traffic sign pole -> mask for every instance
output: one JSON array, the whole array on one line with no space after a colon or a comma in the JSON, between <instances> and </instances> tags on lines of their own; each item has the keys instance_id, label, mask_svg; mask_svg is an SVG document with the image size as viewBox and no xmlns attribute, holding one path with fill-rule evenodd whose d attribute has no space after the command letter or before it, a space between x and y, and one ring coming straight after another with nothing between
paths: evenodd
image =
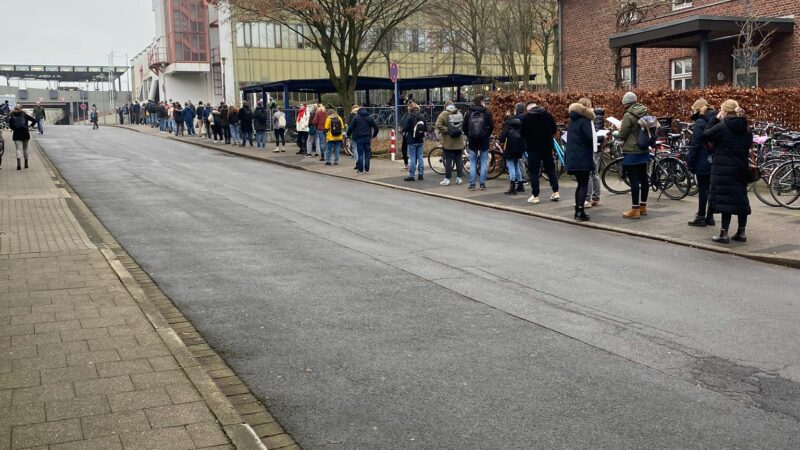
<instances>
[{"instance_id":1,"label":"traffic sign pole","mask_svg":"<svg viewBox=\"0 0 800 450\"><path fill-rule=\"evenodd\" d=\"M394 83L395 112L395 136L399 130L399 95L398 84L399 68L396 61L392 61L389 68L389 73L391 81Z\"/></svg>"}]
</instances>

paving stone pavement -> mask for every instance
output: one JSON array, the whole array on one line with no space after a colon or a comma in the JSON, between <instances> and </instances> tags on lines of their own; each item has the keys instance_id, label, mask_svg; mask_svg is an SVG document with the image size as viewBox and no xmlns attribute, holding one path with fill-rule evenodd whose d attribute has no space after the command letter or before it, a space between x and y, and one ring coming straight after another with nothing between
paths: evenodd
<instances>
[{"instance_id":1,"label":"paving stone pavement","mask_svg":"<svg viewBox=\"0 0 800 450\"><path fill-rule=\"evenodd\" d=\"M16 172L8 163L0 171L0 450L33 448L68 449L154 449L235 448L207 401L165 338L162 330L157 330L99 247L92 242L66 203L71 194L56 185L55 177L41 157L38 148L31 146L30 169ZM242 421L237 414L230 422Z\"/></svg>"}]
</instances>

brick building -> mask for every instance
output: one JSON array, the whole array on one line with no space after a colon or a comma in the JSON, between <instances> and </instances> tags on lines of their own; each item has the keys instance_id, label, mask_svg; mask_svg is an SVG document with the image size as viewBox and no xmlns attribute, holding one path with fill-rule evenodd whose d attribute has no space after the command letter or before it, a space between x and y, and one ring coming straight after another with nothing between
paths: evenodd
<instances>
[{"instance_id":1,"label":"brick building","mask_svg":"<svg viewBox=\"0 0 800 450\"><path fill-rule=\"evenodd\" d=\"M679 89L719 85L774 87L800 87L800 0L675 0L647 13L640 22L621 32L615 24L617 0L559 0L561 11L562 37L562 77L564 90L602 91L614 89L614 48L622 49L622 74L627 83L642 88L668 88ZM769 44L770 51L754 66L734 57L746 17L754 20L764 32L770 31L774 33ZM654 0L641 0L652 5Z\"/></svg>"}]
</instances>

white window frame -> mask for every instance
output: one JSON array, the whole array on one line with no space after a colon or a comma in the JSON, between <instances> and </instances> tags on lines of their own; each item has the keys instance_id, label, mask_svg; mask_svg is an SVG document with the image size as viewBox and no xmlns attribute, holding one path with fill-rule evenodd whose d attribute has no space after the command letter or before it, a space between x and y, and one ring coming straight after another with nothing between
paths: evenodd
<instances>
[{"instance_id":1,"label":"white window frame","mask_svg":"<svg viewBox=\"0 0 800 450\"><path fill-rule=\"evenodd\" d=\"M622 81L622 85L626 87L630 87L631 79L631 66L625 66L621 68L621 71L620 78Z\"/></svg>"},{"instance_id":2,"label":"white window frame","mask_svg":"<svg viewBox=\"0 0 800 450\"><path fill-rule=\"evenodd\" d=\"M693 88L692 76L693 64L691 57L685 57L683 58L678 58L670 60L670 87L674 90L683 90ZM681 63L681 69L680 73L676 71L677 63ZM676 80L680 82L680 87L676 89L675 84ZM689 71L686 70L686 63L689 62ZM687 88L687 80L689 85Z\"/></svg>"},{"instance_id":3,"label":"white window frame","mask_svg":"<svg viewBox=\"0 0 800 450\"><path fill-rule=\"evenodd\" d=\"M672 3L672 9L673 11L685 9L693 7L692 6L692 0L673 0Z\"/></svg>"},{"instance_id":4,"label":"white window frame","mask_svg":"<svg viewBox=\"0 0 800 450\"><path fill-rule=\"evenodd\" d=\"M759 72L758 61L755 66L748 69L744 68L737 68L737 55L738 51L734 51L733 60L733 71L732 69L733 78L732 82L735 87L741 87L750 88L759 86ZM744 74L748 75L748 81L751 75L755 75L755 86L743 86L739 84L737 80L737 76Z\"/></svg>"}]
</instances>

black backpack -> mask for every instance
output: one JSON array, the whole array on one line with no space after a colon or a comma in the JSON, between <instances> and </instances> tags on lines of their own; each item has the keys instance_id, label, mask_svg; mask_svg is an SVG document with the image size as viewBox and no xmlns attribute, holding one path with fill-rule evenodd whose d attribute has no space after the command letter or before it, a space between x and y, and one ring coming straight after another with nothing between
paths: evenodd
<instances>
[{"instance_id":1,"label":"black backpack","mask_svg":"<svg viewBox=\"0 0 800 450\"><path fill-rule=\"evenodd\" d=\"M486 122L485 113L476 111L473 111L470 115L469 119L468 130L469 134L468 135L470 139L481 139L485 137Z\"/></svg>"},{"instance_id":2,"label":"black backpack","mask_svg":"<svg viewBox=\"0 0 800 450\"><path fill-rule=\"evenodd\" d=\"M341 120L337 117L333 117L332 119L331 117L331 125L330 132L332 136L337 137L342 135L342 124Z\"/></svg>"},{"instance_id":3,"label":"black backpack","mask_svg":"<svg viewBox=\"0 0 800 450\"><path fill-rule=\"evenodd\" d=\"M20 129L24 129L27 125L27 121L23 113L18 115L13 115L9 127L13 130Z\"/></svg>"},{"instance_id":4,"label":"black backpack","mask_svg":"<svg viewBox=\"0 0 800 450\"><path fill-rule=\"evenodd\" d=\"M419 142L423 141L427 130L427 126L420 116L414 127L412 135L413 139Z\"/></svg>"}]
</instances>

